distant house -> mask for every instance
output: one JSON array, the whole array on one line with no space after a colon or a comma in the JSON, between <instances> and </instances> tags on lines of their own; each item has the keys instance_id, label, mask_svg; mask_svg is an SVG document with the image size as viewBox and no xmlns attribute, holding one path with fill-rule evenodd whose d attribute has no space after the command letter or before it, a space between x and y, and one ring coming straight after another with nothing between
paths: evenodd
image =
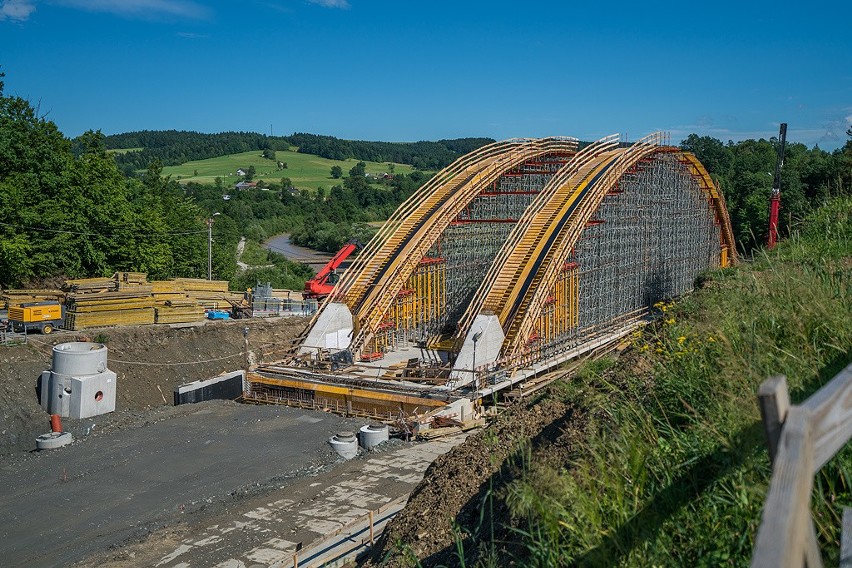
<instances>
[{"instance_id":1,"label":"distant house","mask_svg":"<svg viewBox=\"0 0 852 568\"><path fill-rule=\"evenodd\" d=\"M236 175L242 177L246 176L247 175L247 171L248 170L241 168L236 171Z\"/></svg>"},{"instance_id":2,"label":"distant house","mask_svg":"<svg viewBox=\"0 0 852 568\"><path fill-rule=\"evenodd\" d=\"M256 188L257 184L256 182L248 182L242 181L235 184L235 189L240 191L250 189Z\"/></svg>"}]
</instances>

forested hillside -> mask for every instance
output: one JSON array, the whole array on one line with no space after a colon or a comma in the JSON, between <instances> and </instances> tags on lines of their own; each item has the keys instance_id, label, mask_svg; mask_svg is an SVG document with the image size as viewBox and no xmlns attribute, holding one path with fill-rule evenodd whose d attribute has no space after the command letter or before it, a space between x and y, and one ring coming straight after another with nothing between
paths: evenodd
<instances>
[{"instance_id":1,"label":"forested hillside","mask_svg":"<svg viewBox=\"0 0 852 568\"><path fill-rule=\"evenodd\" d=\"M495 140L488 138L466 138L451 140L441 140L434 142L425 141L409 143L397 143L341 140L330 136L324 136L302 133L296 133L286 139L293 145L298 147L300 152L314 154L330 159L341 160L351 158L362 160L380 162L393 162L410 164L420 169L435 170L443 168L459 157Z\"/></svg>"},{"instance_id":2,"label":"forested hillside","mask_svg":"<svg viewBox=\"0 0 852 568\"><path fill-rule=\"evenodd\" d=\"M127 175L146 169L151 162L158 160L164 166L176 165L191 161L256 150L285 150L294 145L302 152L336 160L354 159L367 161L404 163L423 169L435 170L444 167L460 156L494 140L486 138L469 138L431 142L397 143L343 140L330 136L297 133L287 137L273 136L247 132L228 132L213 134L205 134L196 132L171 130L167 131L140 131L107 136L104 141L106 148L113 150L128 150L115 155L116 162ZM77 155L84 150L82 144L75 141L74 148Z\"/></svg>"},{"instance_id":3,"label":"forested hillside","mask_svg":"<svg viewBox=\"0 0 852 568\"><path fill-rule=\"evenodd\" d=\"M128 176L139 170L144 170L156 159L164 166L181 164L188 161L197 160L237 153L263 149L269 147L272 142L266 135L244 132L227 132L215 134L171 130L167 131L141 131L107 136L103 141L107 149L133 149L115 155L115 160L124 173ZM82 145L75 141L75 153L82 151ZM286 142L277 142L286 148Z\"/></svg>"},{"instance_id":4,"label":"forested hillside","mask_svg":"<svg viewBox=\"0 0 852 568\"><path fill-rule=\"evenodd\" d=\"M718 139L690 134L680 146L696 154L720 186L726 198L736 238L741 250L748 251L765 242L768 231L768 203L777 156L777 140L748 140L724 144ZM829 198L852 194L852 139L842 148L830 154L818 148L809 149L800 143L791 143L787 145L782 173L782 195L779 228L782 238L808 214ZM846 133L852 138L852 128Z\"/></svg>"},{"instance_id":5,"label":"forested hillside","mask_svg":"<svg viewBox=\"0 0 852 568\"><path fill-rule=\"evenodd\" d=\"M21 98L4 96L3 84L0 80L0 286L18 286L56 276L81 277L110 274L114 270L143 271L156 278L176 276L199 276L203 273L206 244L202 210L179 190L155 175L147 175L140 179L126 179L119 170L112 156L107 153L101 135L89 132L80 138L81 153L76 157L71 150L71 144L52 122L38 116L29 102Z\"/></svg>"}]
</instances>

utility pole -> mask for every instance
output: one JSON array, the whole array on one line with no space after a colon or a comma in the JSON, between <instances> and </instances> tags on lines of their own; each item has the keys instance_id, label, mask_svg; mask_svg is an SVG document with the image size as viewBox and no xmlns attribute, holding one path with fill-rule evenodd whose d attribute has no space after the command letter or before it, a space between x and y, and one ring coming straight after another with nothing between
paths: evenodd
<instances>
[{"instance_id":1,"label":"utility pole","mask_svg":"<svg viewBox=\"0 0 852 568\"><path fill-rule=\"evenodd\" d=\"M208 281L212 280L212 229L214 217L221 214L217 212L207 219L208 233Z\"/></svg>"},{"instance_id":2,"label":"utility pole","mask_svg":"<svg viewBox=\"0 0 852 568\"><path fill-rule=\"evenodd\" d=\"M776 165L770 202L769 221L769 232L767 242L767 248L771 250L774 248L778 239L778 221L780 206L781 172L783 164L786 140L787 123L780 123L778 158Z\"/></svg>"}]
</instances>

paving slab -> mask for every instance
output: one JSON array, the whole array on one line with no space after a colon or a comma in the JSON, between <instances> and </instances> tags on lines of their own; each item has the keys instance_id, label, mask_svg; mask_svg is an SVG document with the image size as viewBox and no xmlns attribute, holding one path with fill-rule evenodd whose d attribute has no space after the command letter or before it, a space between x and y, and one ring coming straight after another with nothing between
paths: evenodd
<instances>
[{"instance_id":1,"label":"paving slab","mask_svg":"<svg viewBox=\"0 0 852 568\"><path fill-rule=\"evenodd\" d=\"M420 481L431 462L465 439L465 434L426 442L403 444L381 453L369 454L308 479L302 479L296 486L283 486L266 500L257 500L229 513L222 521L193 532L192 537L171 544L152 564L168 568L186 568L207 566L226 567L246 567L256 564L280 567L293 566L293 553L304 548L307 554L313 543L367 516L370 512L409 494ZM300 561L299 566L309 565Z\"/></svg>"}]
</instances>

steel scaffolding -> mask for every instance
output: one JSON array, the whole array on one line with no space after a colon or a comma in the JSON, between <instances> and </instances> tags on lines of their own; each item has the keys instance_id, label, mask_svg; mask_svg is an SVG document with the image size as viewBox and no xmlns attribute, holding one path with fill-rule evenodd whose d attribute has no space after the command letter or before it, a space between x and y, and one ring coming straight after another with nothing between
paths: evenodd
<instances>
[{"instance_id":1,"label":"steel scaffolding","mask_svg":"<svg viewBox=\"0 0 852 568\"><path fill-rule=\"evenodd\" d=\"M460 317L513 227L551 178L572 156L567 153L553 153L527 160L502 175L472 200L447 227L433 247L428 251L417 270L397 296L391 320L399 341L415 341L435 344L454 333ZM422 293L432 288L428 276L437 270L440 274L435 281L440 283L440 290Z\"/></svg>"},{"instance_id":2,"label":"steel scaffolding","mask_svg":"<svg viewBox=\"0 0 852 568\"><path fill-rule=\"evenodd\" d=\"M552 296L555 300L542 314L535 333L530 339L530 347L539 353L531 359L547 358L571 348L591 335L605 332L622 324L625 316L634 318L646 313L655 303L681 295L692 289L695 277L703 271L720 265L720 228L710 203L687 168L671 153L657 153L641 160L620 178L616 186L608 192L596 213L587 224L566 265L579 267L577 298L565 298L558 285ZM572 328L561 328L560 302L578 302L578 316Z\"/></svg>"},{"instance_id":3,"label":"steel scaffolding","mask_svg":"<svg viewBox=\"0 0 852 568\"><path fill-rule=\"evenodd\" d=\"M657 132L631 145L619 145L617 136L606 137L579 150L571 139L520 140L497 144L462 159L444 171L397 211L346 274L331 300L346 304L352 313L352 357L370 361L405 345L441 351L444 362L459 353L478 315L496 316L504 336L496 366L507 369L562 355L595 338L610 337L646 314L656 302L689 292L697 275L711 267L726 266L736 254L724 200L706 170L693 155L667 145L665 136Z\"/></svg>"}]
</instances>

